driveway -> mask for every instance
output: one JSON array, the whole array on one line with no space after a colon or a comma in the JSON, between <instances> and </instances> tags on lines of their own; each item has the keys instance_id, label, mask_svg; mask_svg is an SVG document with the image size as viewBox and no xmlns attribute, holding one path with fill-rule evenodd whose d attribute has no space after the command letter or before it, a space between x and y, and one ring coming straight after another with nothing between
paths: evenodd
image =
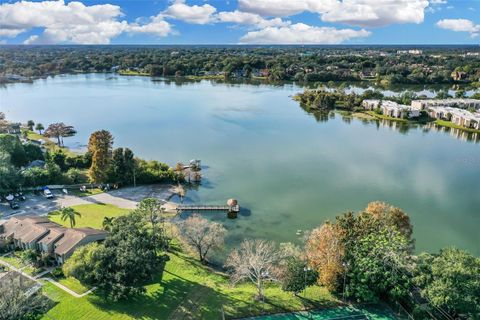
<instances>
[{"instance_id":1,"label":"driveway","mask_svg":"<svg viewBox=\"0 0 480 320\"><path fill-rule=\"evenodd\" d=\"M81 197L70 195L65 195L59 191L51 191L55 194L55 199L47 199L42 196L36 196L32 194L27 194L27 200L19 203L20 209L16 210L12 210L7 203L0 203L0 213L3 213L5 219L12 215L45 215L60 208L78 205L98 203L111 204L121 208L130 209L135 209L138 202L145 198L151 197L161 200L168 200L173 194L173 186L166 184L153 185L141 186L135 188L131 187L114 190L108 192L85 197Z\"/></svg>"}]
</instances>

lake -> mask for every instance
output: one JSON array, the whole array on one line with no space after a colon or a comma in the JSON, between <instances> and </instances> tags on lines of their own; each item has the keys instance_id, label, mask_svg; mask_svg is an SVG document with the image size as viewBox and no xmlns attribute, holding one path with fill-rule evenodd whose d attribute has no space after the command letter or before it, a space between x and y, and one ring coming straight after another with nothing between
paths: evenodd
<instances>
[{"instance_id":1,"label":"lake","mask_svg":"<svg viewBox=\"0 0 480 320\"><path fill-rule=\"evenodd\" d=\"M204 166L202 186L188 191L186 202L224 204L229 197L238 199L240 206L246 209L236 220L226 220L223 214L209 214L212 218L223 222L229 230L228 243L233 246L245 238L261 238L300 243L304 231L314 227L342 212L362 210L370 201L381 200L402 208L412 218L417 251L434 251L451 244L480 256L480 142L459 132L440 131L422 126L401 127L396 124L366 121L333 113L324 118L306 113L291 96L304 89L294 84L278 85L219 84L206 81L185 83L154 81L145 77L123 77L99 74L60 76L27 84L13 84L0 88L0 108L10 120L25 121L30 119L47 125L56 121L73 125L79 132L74 138L65 139L68 145L78 148L85 145L91 132L100 129L110 130L115 138L115 147L129 147L140 157L160 160L174 166L178 160L185 163L194 158L201 159Z\"/></svg>"}]
</instances>

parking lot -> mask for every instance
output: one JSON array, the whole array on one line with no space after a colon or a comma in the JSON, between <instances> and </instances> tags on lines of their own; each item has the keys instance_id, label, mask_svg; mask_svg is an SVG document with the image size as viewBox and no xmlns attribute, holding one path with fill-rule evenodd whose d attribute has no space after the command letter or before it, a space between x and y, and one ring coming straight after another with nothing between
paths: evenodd
<instances>
[{"instance_id":1,"label":"parking lot","mask_svg":"<svg viewBox=\"0 0 480 320\"><path fill-rule=\"evenodd\" d=\"M7 202L0 203L0 212L4 218L14 215L45 215L61 208L84 204L100 203L111 204L121 208L130 209L135 209L138 202L145 198L150 197L156 198L160 200L168 200L173 194L172 185L161 184L153 185L124 188L90 196L81 197L70 195L66 195L58 190L51 190L55 197L52 199L48 199L42 195L26 194L26 200L18 202L20 209L12 210Z\"/></svg>"}]
</instances>

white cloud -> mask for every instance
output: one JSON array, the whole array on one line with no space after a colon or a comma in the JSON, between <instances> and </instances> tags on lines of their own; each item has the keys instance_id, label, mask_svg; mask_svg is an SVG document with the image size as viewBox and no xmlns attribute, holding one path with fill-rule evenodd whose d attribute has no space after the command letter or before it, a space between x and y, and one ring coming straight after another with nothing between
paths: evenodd
<instances>
[{"instance_id":1,"label":"white cloud","mask_svg":"<svg viewBox=\"0 0 480 320\"><path fill-rule=\"evenodd\" d=\"M430 4L435 5L443 4L447 4L447 0L430 0Z\"/></svg>"},{"instance_id":2,"label":"white cloud","mask_svg":"<svg viewBox=\"0 0 480 320\"><path fill-rule=\"evenodd\" d=\"M24 29L21 29L12 27L8 28L0 25L0 37L11 37L11 38L15 37L20 34L28 30Z\"/></svg>"},{"instance_id":3,"label":"white cloud","mask_svg":"<svg viewBox=\"0 0 480 320\"><path fill-rule=\"evenodd\" d=\"M288 26L291 23L288 21L284 21L279 18L269 19L265 19L260 15L236 10L232 12L221 12L215 17L219 22L240 24L243 25L250 25L255 26L259 28L272 27Z\"/></svg>"},{"instance_id":4,"label":"white cloud","mask_svg":"<svg viewBox=\"0 0 480 320\"><path fill-rule=\"evenodd\" d=\"M268 16L281 17L295 15L306 11L315 12L323 11L332 6L338 0L327 0L323 1L313 0L238 0L240 10L259 14L263 16Z\"/></svg>"},{"instance_id":5,"label":"white cloud","mask_svg":"<svg viewBox=\"0 0 480 320\"><path fill-rule=\"evenodd\" d=\"M480 25L476 25L473 21L466 19L444 19L439 21L438 21L436 25L440 28L457 32L468 32L473 37L477 37L480 32Z\"/></svg>"},{"instance_id":6,"label":"white cloud","mask_svg":"<svg viewBox=\"0 0 480 320\"><path fill-rule=\"evenodd\" d=\"M175 19L183 21L194 24L207 24L213 22L214 16L212 15L216 12L216 8L208 4L205 4L201 6L196 5L190 6L186 4L184 0L178 0L168 7L162 14L166 17Z\"/></svg>"},{"instance_id":7,"label":"white cloud","mask_svg":"<svg viewBox=\"0 0 480 320\"><path fill-rule=\"evenodd\" d=\"M284 17L306 12L318 13L323 21L328 22L342 23L351 25L367 27L378 27L392 24L413 23L421 23L424 19L424 13L429 4L428 0L324 0L239 0L239 6L240 10L248 12L255 13L265 16Z\"/></svg>"},{"instance_id":8,"label":"white cloud","mask_svg":"<svg viewBox=\"0 0 480 320\"><path fill-rule=\"evenodd\" d=\"M241 43L258 44L337 44L353 38L357 38L368 37L371 33L363 29L362 30L344 29L339 29L328 27L318 27L310 26L302 23L299 23L284 27L268 27L258 31L251 31L241 38Z\"/></svg>"},{"instance_id":9,"label":"white cloud","mask_svg":"<svg viewBox=\"0 0 480 320\"><path fill-rule=\"evenodd\" d=\"M24 42L28 44L39 43L66 43L89 44L109 44L111 39L125 32L132 33L148 33L160 36L165 36L172 32L168 22L163 21L161 17L152 17L148 23L141 25L137 23L131 24L119 20L123 15L119 6L107 4L87 6L80 2L71 2L67 4L62 0L57 1L46 1L36 2L24 1L12 3L7 3L0 5L0 36L15 36L32 28L44 28L43 34L32 36Z\"/></svg>"},{"instance_id":10,"label":"white cloud","mask_svg":"<svg viewBox=\"0 0 480 320\"><path fill-rule=\"evenodd\" d=\"M127 26L125 31L131 33L146 33L162 37L168 36L169 34L173 34L174 32L171 25L167 22L163 20L163 15L156 15L158 16L151 17L149 21L143 24L137 23L132 23Z\"/></svg>"}]
</instances>

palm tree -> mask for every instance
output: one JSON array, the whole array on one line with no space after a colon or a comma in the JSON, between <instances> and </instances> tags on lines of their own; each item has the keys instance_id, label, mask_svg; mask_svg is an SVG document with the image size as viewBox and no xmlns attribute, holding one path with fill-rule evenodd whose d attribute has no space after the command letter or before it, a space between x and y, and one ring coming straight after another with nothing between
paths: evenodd
<instances>
[{"instance_id":1,"label":"palm tree","mask_svg":"<svg viewBox=\"0 0 480 320\"><path fill-rule=\"evenodd\" d=\"M28 120L27 125L27 126L30 131L34 131L33 130L35 123L33 120Z\"/></svg>"},{"instance_id":2,"label":"palm tree","mask_svg":"<svg viewBox=\"0 0 480 320\"><path fill-rule=\"evenodd\" d=\"M110 231L113 225L113 223L115 219L114 217L104 217L102 225L104 230L109 231Z\"/></svg>"},{"instance_id":3,"label":"palm tree","mask_svg":"<svg viewBox=\"0 0 480 320\"><path fill-rule=\"evenodd\" d=\"M62 208L59 213L60 213L62 221L66 221L68 219L70 223L71 228L73 228L75 226L76 222L76 216L81 217L81 214L73 209L69 207L65 207L67 208Z\"/></svg>"},{"instance_id":4,"label":"palm tree","mask_svg":"<svg viewBox=\"0 0 480 320\"><path fill-rule=\"evenodd\" d=\"M37 123L35 129L40 133L38 134L42 134L42 130L44 130L44 127L42 123Z\"/></svg>"}]
</instances>

